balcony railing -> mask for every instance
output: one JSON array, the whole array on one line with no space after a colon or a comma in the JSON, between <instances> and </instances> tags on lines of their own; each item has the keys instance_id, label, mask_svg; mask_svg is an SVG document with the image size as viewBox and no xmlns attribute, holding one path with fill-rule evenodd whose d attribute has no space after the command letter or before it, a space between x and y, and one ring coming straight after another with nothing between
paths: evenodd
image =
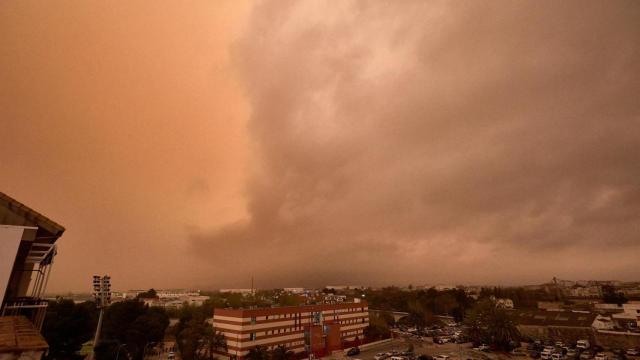
<instances>
[{"instance_id":1,"label":"balcony railing","mask_svg":"<svg viewBox=\"0 0 640 360\"><path fill-rule=\"evenodd\" d=\"M46 313L48 302L37 298L25 297L21 298L17 298L6 302L2 309L2 316L24 316L29 319L38 330L41 330Z\"/></svg>"}]
</instances>

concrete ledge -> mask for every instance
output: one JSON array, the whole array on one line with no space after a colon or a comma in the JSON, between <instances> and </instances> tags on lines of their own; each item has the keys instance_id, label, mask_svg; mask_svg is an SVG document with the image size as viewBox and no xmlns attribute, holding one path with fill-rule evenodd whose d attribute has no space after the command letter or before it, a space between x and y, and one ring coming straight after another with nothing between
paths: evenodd
<instances>
[{"instance_id":1,"label":"concrete ledge","mask_svg":"<svg viewBox=\"0 0 640 360\"><path fill-rule=\"evenodd\" d=\"M389 338L390 339L386 339L373 342L360 345L358 347L361 351L363 350L367 350L382 345L389 343L393 341L393 339ZM350 348L348 348L343 350L343 354L346 355L346 354Z\"/></svg>"}]
</instances>

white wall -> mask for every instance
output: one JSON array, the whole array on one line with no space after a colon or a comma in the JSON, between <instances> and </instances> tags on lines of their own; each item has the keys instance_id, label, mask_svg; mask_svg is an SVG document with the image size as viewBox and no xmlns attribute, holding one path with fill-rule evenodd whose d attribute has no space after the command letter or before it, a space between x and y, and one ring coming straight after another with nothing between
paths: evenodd
<instances>
[{"instance_id":1,"label":"white wall","mask_svg":"<svg viewBox=\"0 0 640 360\"><path fill-rule=\"evenodd\" d=\"M4 300L4 297L15 261L20 242L23 236L23 233L26 227L16 226L0 225L0 301Z\"/></svg>"}]
</instances>

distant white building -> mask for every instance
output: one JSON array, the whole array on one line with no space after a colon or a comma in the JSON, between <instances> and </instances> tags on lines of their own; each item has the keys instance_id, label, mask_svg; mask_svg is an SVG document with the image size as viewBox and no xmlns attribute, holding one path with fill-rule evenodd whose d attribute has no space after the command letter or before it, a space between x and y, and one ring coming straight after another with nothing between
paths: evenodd
<instances>
[{"instance_id":1,"label":"distant white building","mask_svg":"<svg viewBox=\"0 0 640 360\"><path fill-rule=\"evenodd\" d=\"M512 300L508 298L496 298L492 296L491 298L494 302L497 308L513 309L514 308L514 304Z\"/></svg>"},{"instance_id":2,"label":"distant white building","mask_svg":"<svg viewBox=\"0 0 640 360\"><path fill-rule=\"evenodd\" d=\"M283 291L292 294L302 294L306 292L305 288L297 287L293 287L289 288L283 288Z\"/></svg>"},{"instance_id":3,"label":"distant white building","mask_svg":"<svg viewBox=\"0 0 640 360\"><path fill-rule=\"evenodd\" d=\"M219 292L222 293L240 293L238 294L248 295L253 293L256 291L253 289L246 288L242 288L234 289L230 288L228 289L219 289Z\"/></svg>"},{"instance_id":4,"label":"distant white building","mask_svg":"<svg viewBox=\"0 0 640 360\"><path fill-rule=\"evenodd\" d=\"M157 296L162 299L167 298L172 298L191 297L200 296L200 291L198 290L188 290L180 289L178 290L156 290Z\"/></svg>"},{"instance_id":5,"label":"distant white building","mask_svg":"<svg viewBox=\"0 0 640 360\"><path fill-rule=\"evenodd\" d=\"M438 284L440 285L435 285L433 288L438 291L442 291L453 290L457 288L455 285L448 285Z\"/></svg>"}]
</instances>

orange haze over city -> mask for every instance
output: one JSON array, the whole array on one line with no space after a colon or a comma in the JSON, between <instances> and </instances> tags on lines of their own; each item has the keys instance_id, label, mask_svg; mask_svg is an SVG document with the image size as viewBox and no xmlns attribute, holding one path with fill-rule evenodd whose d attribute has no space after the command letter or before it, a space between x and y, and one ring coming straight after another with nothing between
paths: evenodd
<instances>
[{"instance_id":1,"label":"orange haze over city","mask_svg":"<svg viewBox=\"0 0 640 360\"><path fill-rule=\"evenodd\" d=\"M640 205L640 1L236 1L178 2L122 1L2 1L0 12L0 190L39 211L65 227L49 286L51 292L90 291L92 274L111 274L114 289L250 287L252 276L257 287L346 285L499 284L542 283L553 278L638 280Z\"/></svg>"}]
</instances>

